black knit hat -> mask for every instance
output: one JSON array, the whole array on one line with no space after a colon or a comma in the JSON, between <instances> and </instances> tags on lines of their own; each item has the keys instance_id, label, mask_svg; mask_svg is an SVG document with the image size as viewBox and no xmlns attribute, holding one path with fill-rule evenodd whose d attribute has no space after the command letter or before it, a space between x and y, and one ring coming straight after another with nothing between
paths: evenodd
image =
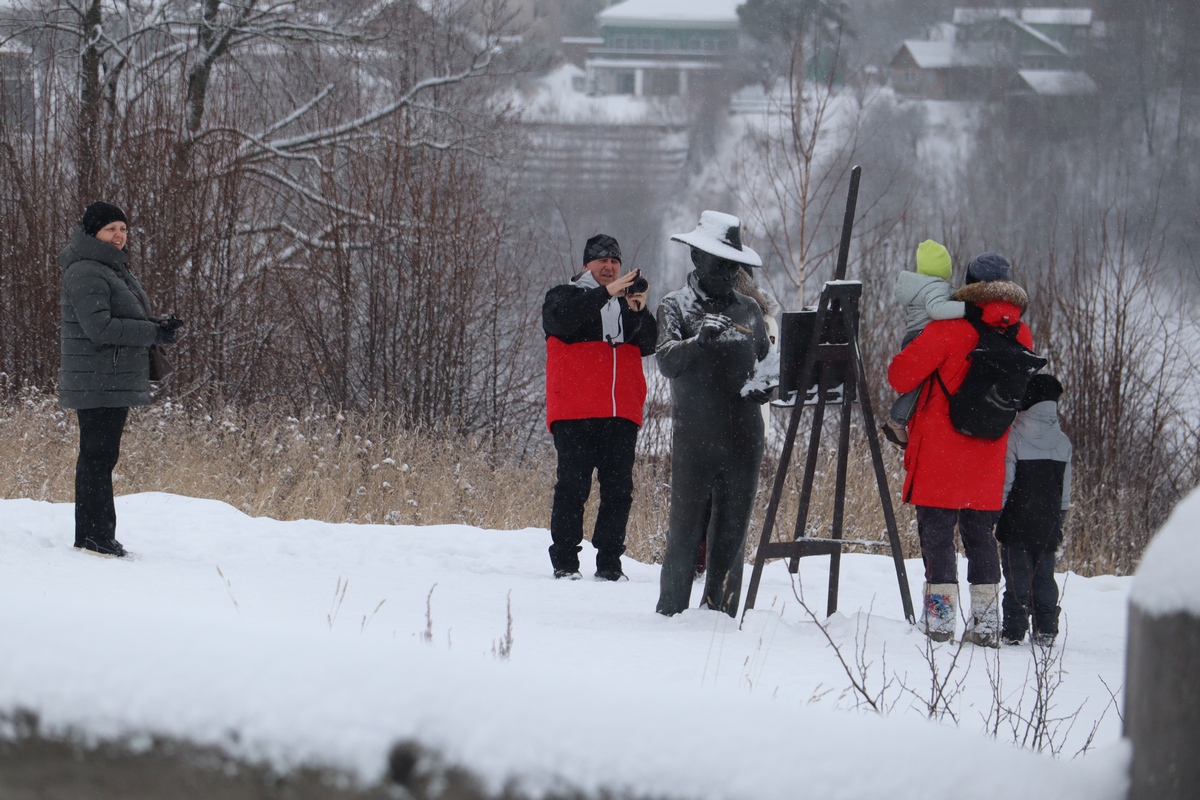
<instances>
[{"instance_id":1,"label":"black knit hat","mask_svg":"<svg viewBox=\"0 0 1200 800\"><path fill-rule=\"evenodd\" d=\"M1040 402L1049 401L1057 402L1064 391L1062 384L1056 377L1050 374L1036 374L1030 378L1024 395L1022 399L1022 408L1027 409Z\"/></svg>"},{"instance_id":2,"label":"black knit hat","mask_svg":"<svg viewBox=\"0 0 1200 800\"><path fill-rule=\"evenodd\" d=\"M89 205L85 210L80 224L86 234L93 236L107 225L117 221L128 223L125 214L118 206L102 201L96 201Z\"/></svg>"},{"instance_id":3,"label":"black knit hat","mask_svg":"<svg viewBox=\"0 0 1200 800\"><path fill-rule=\"evenodd\" d=\"M989 251L976 256L969 264L965 280L966 285L978 282L1005 281L1010 280L1011 265L1003 256Z\"/></svg>"},{"instance_id":4,"label":"black knit hat","mask_svg":"<svg viewBox=\"0 0 1200 800\"><path fill-rule=\"evenodd\" d=\"M585 265L594 260L605 258L612 258L620 262L622 258L619 244L615 238L606 234L598 234L587 240L584 250L583 261Z\"/></svg>"}]
</instances>

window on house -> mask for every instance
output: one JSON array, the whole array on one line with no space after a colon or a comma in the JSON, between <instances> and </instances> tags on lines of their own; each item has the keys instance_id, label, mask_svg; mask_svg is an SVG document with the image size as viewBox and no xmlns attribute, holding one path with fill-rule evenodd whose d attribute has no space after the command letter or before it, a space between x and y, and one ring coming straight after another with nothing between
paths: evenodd
<instances>
[{"instance_id":1,"label":"window on house","mask_svg":"<svg viewBox=\"0 0 1200 800\"><path fill-rule=\"evenodd\" d=\"M646 73L646 94L653 96L674 96L679 94L680 88L680 74L678 70L651 70Z\"/></svg>"},{"instance_id":2,"label":"window on house","mask_svg":"<svg viewBox=\"0 0 1200 800\"><path fill-rule=\"evenodd\" d=\"M616 73L615 90L615 94L633 95L636 91L636 77L634 71L623 71Z\"/></svg>"}]
</instances>

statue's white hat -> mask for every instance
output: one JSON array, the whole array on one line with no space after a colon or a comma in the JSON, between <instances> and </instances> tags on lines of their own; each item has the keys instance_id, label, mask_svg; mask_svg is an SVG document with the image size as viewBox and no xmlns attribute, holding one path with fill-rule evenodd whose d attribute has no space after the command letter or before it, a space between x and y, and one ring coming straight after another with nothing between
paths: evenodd
<instances>
[{"instance_id":1,"label":"statue's white hat","mask_svg":"<svg viewBox=\"0 0 1200 800\"><path fill-rule=\"evenodd\" d=\"M689 233L672 235L671 240L681 242L715 256L752 267L762 267L761 257L751 248L742 245L740 230L742 221L736 216L715 211L706 210L702 212L697 228Z\"/></svg>"}]
</instances>

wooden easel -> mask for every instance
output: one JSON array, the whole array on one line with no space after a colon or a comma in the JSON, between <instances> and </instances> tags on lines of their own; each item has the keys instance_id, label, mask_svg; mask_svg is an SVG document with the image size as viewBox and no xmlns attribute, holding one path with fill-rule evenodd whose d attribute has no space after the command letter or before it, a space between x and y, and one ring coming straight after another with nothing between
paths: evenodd
<instances>
[{"instance_id":1,"label":"wooden easel","mask_svg":"<svg viewBox=\"0 0 1200 800\"><path fill-rule=\"evenodd\" d=\"M895 566L905 618L916 623L895 517L859 345L859 305L862 292L861 282L844 280L861 168L852 169L850 189L835 278L824 285L816 313L815 336L824 340L823 331L837 331L833 341L819 341L807 349L796 395L743 608L753 609L766 559L787 557L789 572L797 573L801 556L830 555L830 569L827 614L832 615L837 609L841 554L843 546L890 547ZM855 400L860 406L889 540L850 540L842 538L851 423ZM832 523L829 537L809 536L807 525L825 411L829 395L839 382L843 385ZM808 376L816 377L817 393L793 540L785 543L771 540L803 409Z\"/></svg>"}]
</instances>

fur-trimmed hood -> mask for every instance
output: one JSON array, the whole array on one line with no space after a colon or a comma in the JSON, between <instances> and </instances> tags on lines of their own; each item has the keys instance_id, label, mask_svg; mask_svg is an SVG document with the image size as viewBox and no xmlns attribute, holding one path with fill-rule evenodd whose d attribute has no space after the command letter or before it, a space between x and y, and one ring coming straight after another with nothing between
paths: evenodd
<instances>
[{"instance_id":1,"label":"fur-trimmed hood","mask_svg":"<svg viewBox=\"0 0 1200 800\"><path fill-rule=\"evenodd\" d=\"M990 281L969 284L958 290L955 299L980 307L982 322L991 327L1007 327L1019 323L1022 314L1028 306L1028 299L1024 289L1015 283L1007 281Z\"/></svg>"},{"instance_id":2,"label":"fur-trimmed hood","mask_svg":"<svg viewBox=\"0 0 1200 800\"><path fill-rule=\"evenodd\" d=\"M959 289L955 295L955 300L972 303L980 306L997 301L1009 303L1016 306L1022 313L1028 308L1028 298L1024 289L1018 284L1008 281L990 281L969 284Z\"/></svg>"}]
</instances>

